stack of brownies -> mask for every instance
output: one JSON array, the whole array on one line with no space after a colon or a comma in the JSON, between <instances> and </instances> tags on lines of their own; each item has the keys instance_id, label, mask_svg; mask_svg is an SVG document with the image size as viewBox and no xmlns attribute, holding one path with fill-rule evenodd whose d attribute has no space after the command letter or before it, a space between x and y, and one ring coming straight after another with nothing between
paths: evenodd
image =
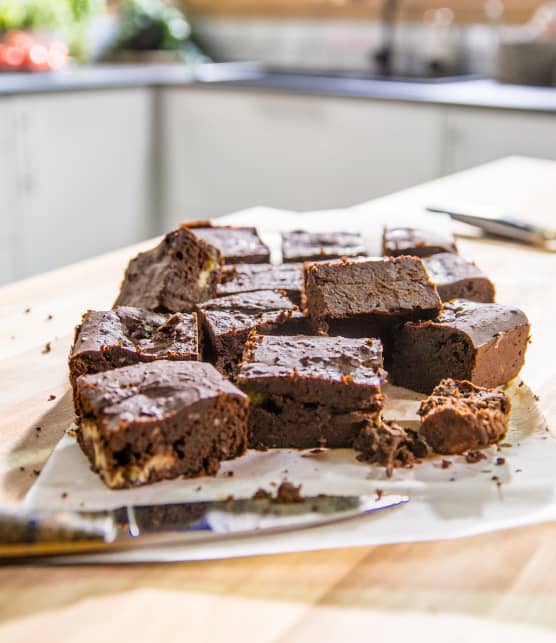
<instances>
[{"instance_id":1,"label":"stack of brownies","mask_svg":"<svg viewBox=\"0 0 556 643\"><path fill-rule=\"evenodd\" d=\"M270 264L270 252L254 228L216 227L206 221L184 224L168 234L154 249L140 254L130 262L112 311L87 311L76 333L68 364L78 425L78 440L93 468L110 488L122 488L176 477L215 474L222 460L238 457L249 448L358 448L362 459L385 465L389 474L395 466L408 466L431 450L437 453L461 453L500 441L506 432L510 402L497 388L519 374L529 336L529 323L521 311L494 303L494 285L476 266L459 256L453 240L410 228L385 228L382 257L368 257L360 234L289 232L282 233L282 264ZM422 425L419 435L381 420L387 371L395 384L431 395L421 406Z\"/></svg>"}]
</instances>

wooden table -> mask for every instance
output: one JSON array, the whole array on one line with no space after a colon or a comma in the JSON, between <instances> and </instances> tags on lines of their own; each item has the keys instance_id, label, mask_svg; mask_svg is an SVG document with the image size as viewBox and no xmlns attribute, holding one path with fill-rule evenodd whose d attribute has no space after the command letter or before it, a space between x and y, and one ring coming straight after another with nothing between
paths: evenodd
<instances>
[{"instance_id":1,"label":"wooden table","mask_svg":"<svg viewBox=\"0 0 556 643\"><path fill-rule=\"evenodd\" d=\"M454 541L361 548L190 564L83 568L5 568L0 571L0 641L101 641L108 640L213 642L222 641L288 643L314 641L398 641L405 633L419 640L458 641L478 640L533 641L556 640L556 525L549 524ZM18 504L68 424L71 413L66 370L66 359L73 327L85 309L110 307L127 260L148 242L0 289L0 505ZM459 241L462 254L478 262L495 280L499 301L515 304L525 310L532 322L533 338L523 376L540 396L540 403L552 427L556 418L556 343L552 336L556 314L556 255L515 244L467 238ZM499 205L556 227L556 163L513 157L368 203L353 217L372 217L373 213L413 209L432 201L458 200Z\"/></svg>"}]
</instances>

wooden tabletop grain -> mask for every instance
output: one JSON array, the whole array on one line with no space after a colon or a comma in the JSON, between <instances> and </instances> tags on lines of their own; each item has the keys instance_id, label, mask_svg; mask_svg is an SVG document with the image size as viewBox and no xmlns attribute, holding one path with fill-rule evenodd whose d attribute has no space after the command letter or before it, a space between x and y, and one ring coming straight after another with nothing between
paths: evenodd
<instances>
[{"instance_id":1,"label":"wooden tabletop grain","mask_svg":"<svg viewBox=\"0 0 556 643\"><path fill-rule=\"evenodd\" d=\"M556 640L556 525L548 524L452 541L348 549L220 561L165 565L52 568L42 567L7 567L0 570L0 641L109 641L113 640L263 643L395 641L409 635L414 640L441 641L498 640L528 642ZM18 505L67 426L72 414L67 383L66 360L73 327L85 309L110 307L128 259L152 241L0 288L0 506ZM556 424L556 343L553 337L556 314L556 254L519 245L464 237L458 241L463 255L477 262L495 281L499 301L521 307L531 319L533 339L522 375L538 394L550 427ZM345 219L346 227L385 211L414 210L430 202L461 201L496 205L556 228L556 163L512 157L368 203Z\"/></svg>"}]
</instances>

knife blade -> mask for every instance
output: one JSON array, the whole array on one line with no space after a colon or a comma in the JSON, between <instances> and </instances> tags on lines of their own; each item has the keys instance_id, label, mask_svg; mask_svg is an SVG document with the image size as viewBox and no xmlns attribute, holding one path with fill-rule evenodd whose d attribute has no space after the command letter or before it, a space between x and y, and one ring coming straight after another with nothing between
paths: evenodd
<instances>
[{"instance_id":1,"label":"knife blade","mask_svg":"<svg viewBox=\"0 0 556 643\"><path fill-rule=\"evenodd\" d=\"M113 551L135 547L156 547L196 544L215 540L243 538L284 532L336 523L408 502L408 496L320 495L302 498L299 502L281 503L272 498L231 499L222 501L193 502L140 506L124 506L110 511L48 513L44 512L0 512L0 560L26 559L33 557L68 556L87 553Z\"/></svg>"},{"instance_id":2,"label":"knife blade","mask_svg":"<svg viewBox=\"0 0 556 643\"><path fill-rule=\"evenodd\" d=\"M426 207L429 212L446 214L455 220L481 228L484 232L497 236L511 239L538 246L545 246L550 242L556 240L556 231L535 225L507 214L500 209L484 206L471 206L463 207L436 205Z\"/></svg>"}]
</instances>

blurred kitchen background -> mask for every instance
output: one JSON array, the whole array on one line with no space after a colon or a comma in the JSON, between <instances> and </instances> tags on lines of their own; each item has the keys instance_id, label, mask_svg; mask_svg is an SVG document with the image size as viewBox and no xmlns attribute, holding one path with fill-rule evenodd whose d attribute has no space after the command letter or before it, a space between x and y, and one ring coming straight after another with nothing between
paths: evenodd
<instances>
[{"instance_id":1,"label":"blurred kitchen background","mask_svg":"<svg viewBox=\"0 0 556 643\"><path fill-rule=\"evenodd\" d=\"M556 3L537 0L181 0L0 0L0 283L9 282L139 241L167 230L181 220L214 217L258 204L302 211L346 207L500 157L517 154L556 159Z\"/></svg>"}]
</instances>

